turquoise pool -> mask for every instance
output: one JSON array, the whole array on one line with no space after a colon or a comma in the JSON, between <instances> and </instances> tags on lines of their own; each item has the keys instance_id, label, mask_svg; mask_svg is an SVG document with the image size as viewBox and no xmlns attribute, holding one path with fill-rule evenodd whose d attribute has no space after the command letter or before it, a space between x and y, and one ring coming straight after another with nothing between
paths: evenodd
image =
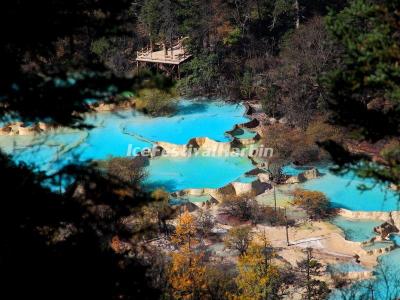
<instances>
[{"instance_id":1,"label":"turquoise pool","mask_svg":"<svg viewBox=\"0 0 400 300\"><path fill-rule=\"evenodd\" d=\"M151 146L156 141L163 141L179 144L185 144L193 137L208 137L218 141L228 141L232 138L225 132L232 129L235 124L247 122L248 118L244 117L245 107L241 105L227 103L219 101L199 101L181 100L178 105L178 113L170 117L159 117L153 118L132 110L125 110L118 112L103 112L86 115L85 122L94 127L89 130L57 130L51 133L43 134L34 137L24 136L0 136L0 146L3 151L14 156L15 160L37 165L38 170L50 172L56 171L69 163L77 163L85 161L105 159L109 157L122 157L127 155L128 147L144 149ZM191 188L213 188L220 187L236 179L254 167L247 158L229 157L192 157L186 158L163 157L151 160L148 170L149 176L145 183L147 187L163 187L170 191Z\"/></svg>"},{"instance_id":2,"label":"turquoise pool","mask_svg":"<svg viewBox=\"0 0 400 300\"><path fill-rule=\"evenodd\" d=\"M391 241L393 241L396 246L399 247L400 247L400 234L392 233L389 237Z\"/></svg>"},{"instance_id":3,"label":"turquoise pool","mask_svg":"<svg viewBox=\"0 0 400 300\"><path fill-rule=\"evenodd\" d=\"M361 242L369 240L376 235L373 230L373 228L382 224L384 222L377 220L352 220L339 216L331 220L331 223L342 229L347 240L358 242Z\"/></svg>"},{"instance_id":4,"label":"turquoise pool","mask_svg":"<svg viewBox=\"0 0 400 300\"><path fill-rule=\"evenodd\" d=\"M5 153L13 155L14 160L35 166L37 170L44 171L55 171L69 163L77 160L74 153L88 137L88 132L68 131L64 131L60 130L59 132L36 136L24 136L6 137L0 136L0 147Z\"/></svg>"},{"instance_id":5,"label":"turquoise pool","mask_svg":"<svg viewBox=\"0 0 400 300\"><path fill-rule=\"evenodd\" d=\"M248 176L242 175L244 176L240 176L240 177L235 179L235 181L242 183L251 183L257 180L259 178L256 176Z\"/></svg>"},{"instance_id":6,"label":"turquoise pool","mask_svg":"<svg viewBox=\"0 0 400 300\"><path fill-rule=\"evenodd\" d=\"M310 180L300 185L305 189L321 191L330 199L332 207L339 208L343 208L355 211L388 211L399 210L400 208L399 196L394 192L382 186L374 186L371 190L365 191L360 191L357 187L361 184L373 185L372 181L365 179L361 179L350 173L343 176L339 176L331 173L328 167L317 168L324 174L321 178ZM292 166L287 166L283 169L285 173L291 175L296 175L304 171L304 169L299 169Z\"/></svg>"},{"instance_id":7,"label":"turquoise pool","mask_svg":"<svg viewBox=\"0 0 400 300\"><path fill-rule=\"evenodd\" d=\"M237 138L242 139L247 139L254 138L257 134L257 133L246 129L238 128L232 132L232 135Z\"/></svg>"},{"instance_id":8,"label":"turquoise pool","mask_svg":"<svg viewBox=\"0 0 400 300\"><path fill-rule=\"evenodd\" d=\"M243 123L250 120L244 116L245 107L241 105L228 104L223 102L195 102L187 101L180 101L178 107L178 112L175 116L168 117L150 118L136 112L136 117L129 121L124 128L125 132L129 134L142 136L152 141L163 141L178 144L186 144L191 138L200 137L206 137L223 142L231 140L231 137L225 133L232 129L235 124Z\"/></svg>"},{"instance_id":9,"label":"turquoise pool","mask_svg":"<svg viewBox=\"0 0 400 300\"><path fill-rule=\"evenodd\" d=\"M356 272L360 272L367 271L367 269L362 266L361 265L354 262L349 262L345 263L341 263L328 265L327 269L328 271L329 272L334 274L337 273L343 273Z\"/></svg>"},{"instance_id":10,"label":"turquoise pool","mask_svg":"<svg viewBox=\"0 0 400 300\"><path fill-rule=\"evenodd\" d=\"M392 300L400 298L400 249L396 249L379 257L379 265L374 270L375 279L361 281L354 284L349 287L336 290L335 289L328 299L334 300L353 299L351 300L362 299L372 299L372 289L373 291L374 299L385 300Z\"/></svg>"},{"instance_id":11,"label":"turquoise pool","mask_svg":"<svg viewBox=\"0 0 400 300\"><path fill-rule=\"evenodd\" d=\"M330 172L328 166L320 167L317 168L325 175L320 178L308 181L304 183L290 187L291 190L296 186L311 190L317 190L325 193L330 200L333 207L342 208L357 211L388 211L399 210L399 199L396 193L382 186L375 186L370 190L362 192L357 188L361 184L370 184L372 187L372 181L359 178L350 173L343 176L338 176ZM329 299L333 300L346 299L370 299L371 295L371 287L373 287L375 299L400 299L400 253L400 249L396 249L380 257L378 266L374 269L375 279L359 281L348 287L335 290L330 294ZM346 239L358 242L366 241L375 236L373 231L373 227L380 225L383 221L375 220L351 220L341 217L337 217L330 221L343 230ZM398 246L400 240L399 235L395 234L391 236L392 242L378 242L374 244L365 246L365 250L372 250L391 246L393 242ZM284 173L290 175L296 175L310 168L308 167L298 168L291 166L284 167ZM342 272L353 270L353 265L346 265L329 266L331 270ZM362 271L355 267L355 271Z\"/></svg>"},{"instance_id":12,"label":"turquoise pool","mask_svg":"<svg viewBox=\"0 0 400 300\"><path fill-rule=\"evenodd\" d=\"M367 251L371 251L372 250L388 248L394 245L394 242L392 241L379 241L371 243L370 243L362 247Z\"/></svg>"},{"instance_id":13,"label":"turquoise pool","mask_svg":"<svg viewBox=\"0 0 400 300\"><path fill-rule=\"evenodd\" d=\"M148 168L149 176L144 182L145 186L151 189L162 187L171 192L191 188L216 188L221 187L235 180L245 173L253 168L249 159L240 157L211 157L193 156L188 158L160 157L151 160Z\"/></svg>"}]
</instances>

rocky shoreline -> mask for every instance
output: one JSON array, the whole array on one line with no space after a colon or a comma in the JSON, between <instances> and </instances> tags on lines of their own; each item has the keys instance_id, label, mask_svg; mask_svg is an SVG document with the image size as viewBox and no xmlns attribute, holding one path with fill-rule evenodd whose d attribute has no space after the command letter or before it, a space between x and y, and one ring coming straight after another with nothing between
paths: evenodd
<instances>
[{"instance_id":1,"label":"rocky shoreline","mask_svg":"<svg viewBox=\"0 0 400 300\"><path fill-rule=\"evenodd\" d=\"M0 128L0 136L31 136L39 134L54 131L62 126L47 123L43 122L38 122L27 125L26 123L19 121L9 122ZM95 105L89 105L89 112L100 112L115 111L122 110L131 109L135 107L135 100L129 100L127 101L123 101L119 103L99 103Z\"/></svg>"}]
</instances>

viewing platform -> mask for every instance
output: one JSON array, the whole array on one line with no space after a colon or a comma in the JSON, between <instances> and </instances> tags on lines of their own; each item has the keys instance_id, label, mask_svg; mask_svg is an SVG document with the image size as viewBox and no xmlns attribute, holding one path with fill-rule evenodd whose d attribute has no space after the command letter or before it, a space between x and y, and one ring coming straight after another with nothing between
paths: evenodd
<instances>
[{"instance_id":1,"label":"viewing platform","mask_svg":"<svg viewBox=\"0 0 400 300\"><path fill-rule=\"evenodd\" d=\"M166 48L163 44L163 49L159 49L155 50L150 48L137 51L137 55L136 62L145 62L161 64L179 65L189 59L192 55L188 54L182 42L187 38L183 38L178 40L178 42L170 48Z\"/></svg>"}]
</instances>

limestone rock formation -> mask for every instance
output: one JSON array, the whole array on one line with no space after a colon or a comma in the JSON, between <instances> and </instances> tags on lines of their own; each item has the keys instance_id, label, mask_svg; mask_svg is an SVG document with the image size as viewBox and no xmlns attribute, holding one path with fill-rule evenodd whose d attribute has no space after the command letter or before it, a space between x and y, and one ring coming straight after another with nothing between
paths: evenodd
<instances>
[{"instance_id":1,"label":"limestone rock formation","mask_svg":"<svg viewBox=\"0 0 400 300\"><path fill-rule=\"evenodd\" d=\"M375 232L380 235L382 239L387 239L390 233L399 232L399 231L395 225L389 222L384 222L384 223L374 228L374 232Z\"/></svg>"},{"instance_id":2,"label":"limestone rock formation","mask_svg":"<svg viewBox=\"0 0 400 300\"><path fill-rule=\"evenodd\" d=\"M384 222L390 221L392 217L391 216L392 212L371 211L355 211L344 209L343 208L338 211L338 215L342 216L349 219L359 220L360 219L365 219L380 220Z\"/></svg>"},{"instance_id":3,"label":"limestone rock formation","mask_svg":"<svg viewBox=\"0 0 400 300\"><path fill-rule=\"evenodd\" d=\"M230 183L220 188L191 189L182 190L172 194L173 197L196 196L210 195L212 201L223 201L228 198L242 195L247 194L251 194L255 196L264 193L267 189L271 189L272 187L270 183L262 182L258 179L253 180L255 181L249 183L235 182Z\"/></svg>"},{"instance_id":4,"label":"limestone rock formation","mask_svg":"<svg viewBox=\"0 0 400 300\"><path fill-rule=\"evenodd\" d=\"M39 132L36 127L28 127L20 126L16 128L15 127L15 131L19 132L17 134L21 136L25 136L32 135Z\"/></svg>"},{"instance_id":5,"label":"limestone rock formation","mask_svg":"<svg viewBox=\"0 0 400 300\"><path fill-rule=\"evenodd\" d=\"M206 201L201 203L201 207L203 207L210 208L210 207L218 205L220 202L213 197L210 197L210 199Z\"/></svg>"},{"instance_id":6,"label":"limestone rock formation","mask_svg":"<svg viewBox=\"0 0 400 300\"><path fill-rule=\"evenodd\" d=\"M11 127L5 126L1 128L0 129L0 136L10 135L11 131L12 131Z\"/></svg>"},{"instance_id":7,"label":"limestone rock formation","mask_svg":"<svg viewBox=\"0 0 400 300\"><path fill-rule=\"evenodd\" d=\"M29 126L26 126L23 122L17 121L19 122L10 123L0 128L0 136L5 136L3 135L12 136L28 136L37 134L43 132L48 131L55 128L54 126L47 124L43 122L38 122L37 124L33 124Z\"/></svg>"},{"instance_id":8,"label":"limestone rock formation","mask_svg":"<svg viewBox=\"0 0 400 300\"><path fill-rule=\"evenodd\" d=\"M183 211L188 210L186 211L192 212L197 210L200 208L197 205L191 202L185 202L179 205L179 206L182 210Z\"/></svg>"},{"instance_id":9,"label":"limestone rock formation","mask_svg":"<svg viewBox=\"0 0 400 300\"><path fill-rule=\"evenodd\" d=\"M251 120L251 121L241 124L234 126L237 128L244 128L253 129L259 126L260 125L260 121L254 118L254 119Z\"/></svg>"},{"instance_id":10,"label":"limestone rock formation","mask_svg":"<svg viewBox=\"0 0 400 300\"><path fill-rule=\"evenodd\" d=\"M400 228L400 211L392 211L390 214L391 220L396 227L399 228Z\"/></svg>"},{"instance_id":11,"label":"limestone rock formation","mask_svg":"<svg viewBox=\"0 0 400 300\"><path fill-rule=\"evenodd\" d=\"M264 174L269 175L265 173L265 171L257 167L258 168L255 168L245 173L246 176L255 176L260 174Z\"/></svg>"},{"instance_id":12,"label":"limestone rock formation","mask_svg":"<svg viewBox=\"0 0 400 300\"><path fill-rule=\"evenodd\" d=\"M313 168L309 170L307 170L297 175L291 176L285 181L286 184L290 184L301 183L311 179L316 179L322 176L322 175L318 170L317 168Z\"/></svg>"},{"instance_id":13,"label":"limestone rock formation","mask_svg":"<svg viewBox=\"0 0 400 300\"><path fill-rule=\"evenodd\" d=\"M187 149L186 145L182 145L174 144L166 142L157 142L156 144L164 150L165 150L166 154L170 155L183 156L187 156Z\"/></svg>"},{"instance_id":14,"label":"limestone rock formation","mask_svg":"<svg viewBox=\"0 0 400 300\"><path fill-rule=\"evenodd\" d=\"M231 146L230 142L218 142L207 137L201 137L197 138L193 138L185 145L175 144L162 141L155 143L165 151L167 155L171 155L179 157L184 157L190 155L194 150L205 151L211 153L215 153L215 155L224 154L231 151Z\"/></svg>"},{"instance_id":15,"label":"limestone rock formation","mask_svg":"<svg viewBox=\"0 0 400 300\"><path fill-rule=\"evenodd\" d=\"M307 170L304 172L299 175L301 175L306 179L308 180L313 179L315 179L321 177L322 174L319 172L317 168L313 168L309 170Z\"/></svg>"},{"instance_id":16,"label":"limestone rock formation","mask_svg":"<svg viewBox=\"0 0 400 300\"><path fill-rule=\"evenodd\" d=\"M190 140L188 144L188 147L197 148L197 149L209 151L218 154L223 154L228 152L231 150L231 146L229 142L218 142L207 137L198 137L200 138L195 138Z\"/></svg>"},{"instance_id":17,"label":"limestone rock formation","mask_svg":"<svg viewBox=\"0 0 400 300\"><path fill-rule=\"evenodd\" d=\"M400 185L398 185L391 183L390 185L390 189L394 190L395 191L399 191L400 189Z\"/></svg>"},{"instance_id":18,"label":"limestone rock formation","mask_svg":"<svg viewBox=\"0 0 400 300\"><path fill-rule=\"evenodd\" d=\"M290 176L285 182L285 184L294 184L301 183L299 175L295 176Z\"/></svg>"},{"instance_id":19,"label":"limestone rock formation","mask_svg":"<svg viewBox=\"0 0 400 300\"><path fill-rule=\"evenodd\" d=\"M97 103L89 105L90 109L91 109L98 112L113 111L126 109L130 109L134 107L135 107L135 100L136 99L132 98L131 99L123 101L116 103L107 103L105 102Z\"/></svg>"},{"instance_id":20,"label":"limestone rock formation","mask_svg":"<svg viewBox=\"0 0 400 300\"><path fill-rule=\"evenodd\" d=\"M260 182L264 182L267 183L271 181L271 175L267 173L261 173L257 175L260 181Z\"/></svg>"},{"instance_id":21,"label":"limestone rock formation","mask_svg":"<svg viewBox=\"0 0 400 300\"><path fill-rule=\"evenodd\" d=\"M261 104L259 103L252 103L250 104L249 105L249 112L254 113L260 113L264 112L264 110Z\"/></svg>"}]
</instances>

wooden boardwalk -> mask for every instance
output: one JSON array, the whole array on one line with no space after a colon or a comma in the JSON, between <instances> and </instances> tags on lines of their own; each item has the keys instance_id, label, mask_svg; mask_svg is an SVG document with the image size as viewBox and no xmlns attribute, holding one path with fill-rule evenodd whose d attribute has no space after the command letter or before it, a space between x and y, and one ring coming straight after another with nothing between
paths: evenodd
<instances>
[{"instance_id":1,"label":"wooden boardwalk","mask_svg":"<svg viewBox=\"0 0 400 300\"><path fill-rule=\"evenodd\" d=\"M183 44L183 40L186 38L182 38L171 48L163 49L159 50L149 49L142 49L141 51L137 51L137 55L136 62L147 62L151 63L164 64L179 65L189 59L192 55L188 54Z\"/></svg>"}]
</instances>

